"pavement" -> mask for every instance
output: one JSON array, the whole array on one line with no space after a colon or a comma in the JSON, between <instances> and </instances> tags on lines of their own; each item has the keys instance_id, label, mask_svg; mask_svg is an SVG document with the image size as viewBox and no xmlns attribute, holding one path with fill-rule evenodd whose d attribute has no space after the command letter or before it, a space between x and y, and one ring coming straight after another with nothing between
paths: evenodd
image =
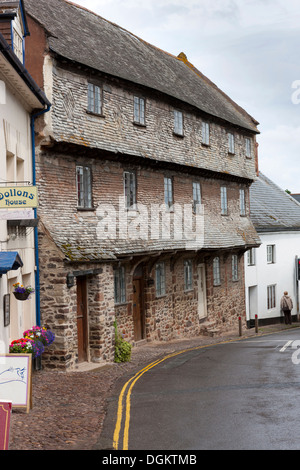
<instances>
[{"instance_id":1,"label":"pavement","mask_svg":"<svg viewBox=\"0 0 300 470\"><path fill-rule=\"evenodd\" d=\"M103 365L93 364L84 364L71 371L60 371L45 369L33 372L32 382L32 407L28 413L23 410L15 409L12 413L9 446L9 450L94 450L100 437L106 413L108 400L116 390L138 371L155 360L174 352L203 345L215 344L221 342L268 334L291 328L300 327L300 323L286 325L280 324L259 327L257 334L254 328L243 330L240 337L238 327L221 335L212 337L206 336L166 342L143 342L138 346L132 347L132 356L130 362L119 364L115 363Z\"/></svg>"}]
</instances>

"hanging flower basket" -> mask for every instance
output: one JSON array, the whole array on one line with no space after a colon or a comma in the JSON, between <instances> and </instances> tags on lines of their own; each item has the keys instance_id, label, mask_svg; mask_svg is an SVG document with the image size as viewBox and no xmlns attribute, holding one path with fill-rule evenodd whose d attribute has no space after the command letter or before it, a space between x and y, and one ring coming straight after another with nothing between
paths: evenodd
<instances>
[{"instance_id":1,"label":"hanging flower basket","mask_svg":"<svg viewBox=\"0 0 300 470\"><path fill-rule=\"evenodd\" d=\"M29 286L25 287L19 283L14 283L16 284L13 284L14 289L13 293L16 299L19 300L23 301L28 299L30 295L30 294L34 293L34 289L33 288Z\"/></svg>"},{"instance_id":2,"label":"hanging flower basket","mask_svg":"<svg viewBox=\"0 0 300 470\"><path fill-rule=\"evenodd\" d=\"M23 301L27 300L30 294L25 292L24 293L20 292L13 292L14 295L17 300L19 300Z\"/></svg>"}]
</instances>

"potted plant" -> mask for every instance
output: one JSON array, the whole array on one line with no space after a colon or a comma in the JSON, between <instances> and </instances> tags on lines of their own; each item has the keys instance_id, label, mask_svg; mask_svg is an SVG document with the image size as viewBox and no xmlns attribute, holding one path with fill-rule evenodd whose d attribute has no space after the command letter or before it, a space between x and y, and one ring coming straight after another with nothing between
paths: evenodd
<instances>
[{"instance_id":1,"label":"potted plant","mask_svg":"<svg viewBox=\"0 0 300 470\"><path fill-rule=\"evenodd\" d=\"M42 343L38 344L34 341L32 339L26 338L21 338L16 340L12 341L9 347L9 352L12 353L17 353L32 354L32 357L35 358L41 354L44 351Z\"/></svg>"},{"instance_id":2,"label":"potted plant","mask_svg":"<svg viewBox=\"0 0 300 470\"><path fill-rule=\"evenodd\" d=\"M27 339L33 342L38 350L39 350L39 354L33 357L33 364L34 370L38 370L42 369L42 354L44 351L45 347L49 346L54 340L55 336L52 331L44 327L37 326L33 326L31 329L24 331L23 336Z\"/></svg>"},{"instance_id":3,"label":"potted plant","mask_svg":"<svg viewBox=\"0 0 300 470\"><path fill-rule=\"evenodd\" d=\"M40 341L44 346L48 346L54 341L55 337L51 330L47 329L46 327L34 326L31 329L24 331L23 336L34 341Z\"/></svg>"},{"instance_id":4,"label":"potted plant","mask_svg":"<svg viewBox=\"0 0 300 470\"><path fill-rule=\"evenodd\" d=\"M21 300L22 301L27 300L30 295L30 294L34 293L34 289L33 288L29 286L25 287L18 282L18 283L13 284L14 289L13 292L14 295L17 300Z\"/></svg>"}]
</instances>

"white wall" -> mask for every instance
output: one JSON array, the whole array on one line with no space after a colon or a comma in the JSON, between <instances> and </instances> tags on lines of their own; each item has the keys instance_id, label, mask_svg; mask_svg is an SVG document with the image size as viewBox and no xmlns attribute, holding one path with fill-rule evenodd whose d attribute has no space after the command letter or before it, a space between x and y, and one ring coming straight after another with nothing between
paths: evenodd
<instances>
[{"instance_id":1,"label":"white wall","mask_svg":"<svg viewBox=\"0 0 300 470\"><path fill-rule=\"evenodd\" d=\"M12 236L8 237L6 220L0 220L0 251L17 251L25 265L16 271L11 271L0 277L0 351L3 345L7 353L10 342L23 336L23 331L36 324L35 299L35 294L31 296L31 299L24 302L16 301L12 293L12 283L19 282L25 285L29 284L34 287L35 280L34 275L35 261L33 228L26 228L26 236L18 237ZM0 185L14 186L16 181L27 181L32 182L32 159L31 144L30 115L9 89L7 83L5 88L6 100L5 104L0 104ZM3 296L7 293L11 293L10 325L5 328L3 322Z\"/></svg>"},{"instance_id":2,"label":"white wall","mask_svg":"<svg viewBox=\"0 0 300 470\"><path fill-rule=\"evenodd\" d=\"M294 307L291 315L297 315L297 309L296 287L295 274L295 256L300 257L300 232L282 232L280 233L271 233L265 234L259 233L262 243L260 247L255 249L256 257L256 264L253 266L248 266L247 261L247 252L245 255L245 278L246 300L246 314L247 320L254 319L255 309L259 319L268 319L277 318L283 316L280 312L280 300L284 291L288 291L293 301ZM276 304L275 308L268 309L267 302L267 286L276 284ZM267 245L275 245L275 263L267 264Z\"/></svg>"}]
</instances>

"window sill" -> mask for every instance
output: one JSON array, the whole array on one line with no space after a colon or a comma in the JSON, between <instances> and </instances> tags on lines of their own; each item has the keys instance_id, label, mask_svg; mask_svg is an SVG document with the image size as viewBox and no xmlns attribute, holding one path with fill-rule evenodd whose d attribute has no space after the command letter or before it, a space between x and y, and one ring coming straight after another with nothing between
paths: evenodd
<instances>
[{"instance_id":1,"label":"window sill","mask_svg":"<svg viewBox=\"0 0 300 470\"><path fill-rule=\"evenodd\" d=\"M178 133L174 131L173 130L173 134L175 137L184 138L184 134L183 133L181 134L182 133Z\"/></svg>"},{"instance_id":2,"label":"window sill","mask_svg":"<svg viewBox=\"0 0 300 470\"><path fill-rule=\"evenodd\" d=\"M105 118L105 115L102 113L97 113L92 111L86 110L86 113L90 115L100 117Z\"/></svg>"},{"instance_id":3,"label":"window sill","mask_svg":"<svg viewBox=\"0 0 300 470\"><path fill-rule=\"evenodd\" d=\"M90 211L94 211L96 210L95 207L85 208L87 207L77 207L77 211L87 212Z\"/></svg>"},{"instance_id":4,"label":"window sill","mask_svg":"<svg viewBox=\"0 0 300 470\"><path fill-rule=\"evenodd\" d=\"M138 209L137 204L135 206L127 207L125 207L125 211L129 213L139 213Z\"/></svg>"},{"instance_id":5,"label":"window sill","mask_svg":"<svg viewBox=\"0 0 300 470\"><path fill-rule=\"evenodd\" d=\"M207 143L201 142L201 146L208 148L210 148L211 144L210 146L210 143Z\"/></svg>"},{"instance_id":6,"label":"window sill","mask_svg":"<svg viewBox=\"0 0 300 470\"><path fill-rule=\"evenodd\" d=\"M232 152L228 151L228 155L231 156L235 156L235 152Z\"/></svg>"},{"instance_id":7,"label":"window sill","mask_svg":"<svg viewBox=\"0 0 300 470\"><path fill-rule=\"evenodd\" d=\"M123 301L125 302L115 302L115 307L127 306L129 302L127 301Z\"/></svg>"},{"instance_id":8,"label":"window sill","mask_svg":"<svg viewBox=\"0 0 300 470\"><path fill-rule=\"evenodd\" d=\"M165 292L165 294L157 295L156 293L156 299L162 299L168 296L167 295Z\"/></svg>"},{"instance_id":9,"label":"window sill","mask_svg":"<svg viewBox=\"0 0 300 470\"><path fill-rule=\"evenodd\" d=\"M145 128L146 128L146 124L138 122L139 121L133 121L133 124L138 127Z\"/></svg>"}]
</instances>

